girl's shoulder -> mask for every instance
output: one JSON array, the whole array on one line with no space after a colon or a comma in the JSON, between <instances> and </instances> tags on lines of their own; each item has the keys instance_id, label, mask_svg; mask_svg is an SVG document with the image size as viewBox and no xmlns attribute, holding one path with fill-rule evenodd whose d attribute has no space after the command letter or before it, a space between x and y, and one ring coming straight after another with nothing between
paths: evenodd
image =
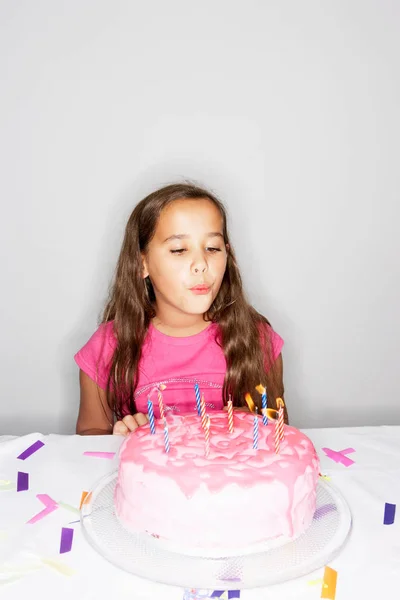
<instances>
[{"instance_id":1,"label":"girl's shoulder","mask_svg":"<svg viewBox=\"0 0 400 600\"><path fill-rule=\"evenodd\" d=\"M96 330L89 339L86 346L91 347L94 349L103 349L103 352L110 349L114 351L117 345L117 338L114 329L114 321L108 321L100 324Z\"/></svg>"},{"instance_id":2,"label":"girl's shoulder","mask_svg":"<svg viewBox=\"0 0 400 600\"><path fill-rule=\"evenodd\" d=\"M267 348L271 350L271 353L274 360L278 357L281 352L284 342L283 338L273 329L269 322L260 319L258 324L261 340L262 345Z\"/></svg>"},{"instance_id":3,"label":"girl's shoulder","mask_svg":"<svg viewBox=\"0 0 400 600\"><path fill-rule=\"evenodd\" d=\"M100 325L81 349L74 356L75 361L80 368L95 381L99 384L101 388L105 389L109 370L113 354L117 345L117 339L115 335L113 320Z\"/></svg>"}]
</instances>

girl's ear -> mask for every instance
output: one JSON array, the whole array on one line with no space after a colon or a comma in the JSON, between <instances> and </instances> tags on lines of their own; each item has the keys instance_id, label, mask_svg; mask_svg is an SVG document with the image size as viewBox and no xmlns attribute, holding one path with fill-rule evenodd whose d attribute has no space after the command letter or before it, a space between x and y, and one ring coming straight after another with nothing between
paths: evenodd
<instances>
[{"instance_id":1,"label":"girl's ear","mask_svg":"<svg viewBox=\"0 0 400 600\"><path fill-rule=\"evenodd\" d=\"M227 242L226 247L226 251L228 254L230 250L230 246Z\"/></svg>"},{"instance_id":2,"label":"girl's ear","mask_svg":"<svg viewBox=\"0 0 400 600\"><path fill-rule=\"evenodd\" d=\"M149 276L149 272L148 271L146 258L144 254L141 255L142 261L142 275L143 279L144 279Z\"/></svg>"}]
</instances>

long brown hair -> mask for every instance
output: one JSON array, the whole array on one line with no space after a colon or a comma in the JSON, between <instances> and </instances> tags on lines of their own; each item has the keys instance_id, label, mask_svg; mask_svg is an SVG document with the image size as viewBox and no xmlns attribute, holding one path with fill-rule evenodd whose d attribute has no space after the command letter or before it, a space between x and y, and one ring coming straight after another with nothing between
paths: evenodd
<instances>
[{"instance_id":1,"label":"long brown hair","mask_svg":"<svg viewBox=\"0 0 400 600\"><path fill-rule=\"evenodd\" d=\"M248 302L244 293L240 274L227 230L227 213L221 201L211 192L190 183L179 183L166 186L150 194L136 205L127 224L109 300L104 311L102 322L114 321L114 330L117 340L117 346L113 356L107 386L107 401L117 419L121 419L123 406L128 406L130 414L137 413L134 396L138 380L138 367L141 356L141 350L152 318L156 316L154 292L150 278L142 279L142 256L155 233L160 214L165 207L179 199L208 199L219 209L222 218L224 242L228 245L226 269L219 292L203 319L219 324L218 342L224 352L227 368L222 393L225 406L230 394L235 407L245 406L245 393L250 392L256 404L260 409L261 399L254 387L261 383L267 388L268 407L276 408L276 398L284 395L282 378L273 359L267 319L256 311Z\"/></svg>"}]
</instances>

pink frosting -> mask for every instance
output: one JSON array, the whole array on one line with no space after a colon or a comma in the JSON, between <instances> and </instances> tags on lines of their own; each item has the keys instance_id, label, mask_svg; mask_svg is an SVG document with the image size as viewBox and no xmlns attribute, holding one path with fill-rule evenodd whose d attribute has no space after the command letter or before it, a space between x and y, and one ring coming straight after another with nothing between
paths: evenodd
<instances>
[{"instance_id":1,"label":"pink frosting","mask_svg":"<svg viewBox=\"0 0 400 600\"><path fill-rule=\"evenodd\" d=\"M310 524L315 510L316 485L319 471L319 461L311 441L296 428L285 426L279 454L274 453L274 422L265 427L259 417L259 433L258 450L253 450L253 435L254 415L243 412L234 412L234 433L228 434L227 412L211 412L210 447L209 457L205 457L205 437L198 415L177 416L171 413L167 418L171 452L165 453L163 424L156 420L156 435L151 435L149 425L140 427L125 440L121 448L118 478L115 494L116 511L123 522L132 529L145 531L186 546L239 548L280 536L291 537L300 533Z\"/></svg>"}]
</instances>

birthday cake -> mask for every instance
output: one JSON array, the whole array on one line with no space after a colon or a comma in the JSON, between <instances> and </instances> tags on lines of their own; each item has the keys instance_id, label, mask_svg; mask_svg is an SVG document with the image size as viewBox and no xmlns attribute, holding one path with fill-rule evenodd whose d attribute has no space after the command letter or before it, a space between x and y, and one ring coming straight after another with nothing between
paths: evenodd
<instances>
[{"instance_id":1,"label":"birthday cake","mask_svg":"<svg viewBox=\"0 0 400 600\"><path fill-rule=\"evenodd\" d=\"M114 497L116 513L125 528L135 532L145 532L171 545L174 549L208 551L222 555L244 551L269 541L294 539L308 528L312 520L316 503L316 488L319 470L319 462L313 443L297 429L284 425L284 438L280 442L278 452L274 440L275 424L272 420L265 426L260 418L246 412L234 412L232 433L228 432L227 412L210 412L209 450L205 451L205 436L200 417L195 415L180 416L172 414L167 416L168 453L163 421L155 420L155 434L151 433L149 424L138 428L125 439L121 447L118 474ZM254 448L254 418L258 418L257 448Z\"/></svg>"}]
</instances>

